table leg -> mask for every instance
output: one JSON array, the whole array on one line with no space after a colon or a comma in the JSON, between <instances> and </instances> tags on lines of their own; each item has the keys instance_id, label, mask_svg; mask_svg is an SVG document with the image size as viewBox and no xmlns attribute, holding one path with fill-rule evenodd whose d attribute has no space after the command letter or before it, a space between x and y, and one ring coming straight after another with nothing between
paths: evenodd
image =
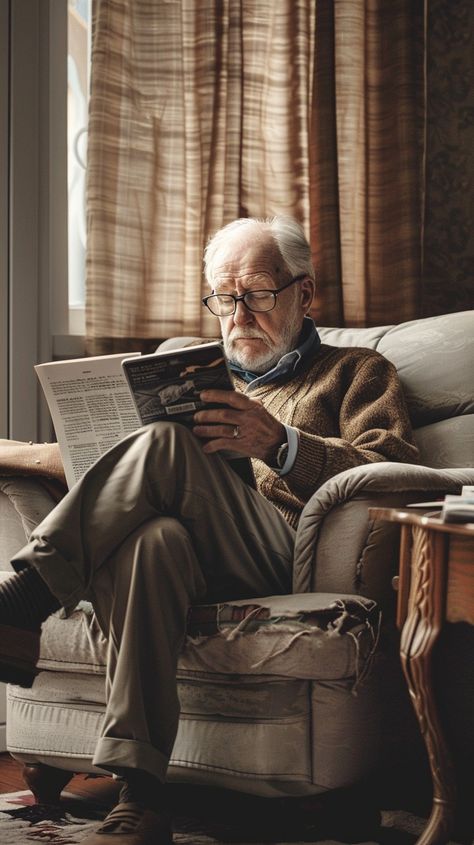
<instances>
[{"instance_id":1,"label":"table leg","mask_svg":"<svg viewBox=\"0 0 474 845\"><path fill-rule=\"evenodd\" d=\"M413 540L411 564L411 585L408 614L401 636L401 661L428 755L433 784L433 804L430 819L417 845L446 845L453 825L455 803L455 778L449 752L441 726L434 697L432 677L432 650L440 631L444 616L446 591L446 539L444 535L413 525Z\"/></svg>"}]
</instances>

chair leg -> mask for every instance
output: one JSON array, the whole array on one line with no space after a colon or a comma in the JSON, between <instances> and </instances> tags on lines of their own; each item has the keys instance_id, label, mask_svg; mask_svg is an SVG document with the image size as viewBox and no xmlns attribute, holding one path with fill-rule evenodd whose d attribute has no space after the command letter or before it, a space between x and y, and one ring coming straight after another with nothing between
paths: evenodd
<instances>
[{"instance_id":1,"label":"chair leg","mask_svg":"<svg viewBox=\"0 0 474 845\"><path fill-rule=\"evenodd\" d=\"M23 765L22 775L27 786L33 794L38 804L59 804L61 791L72 778L75 773L39 763L31 763Z\"/></svg>"}]
</instances>

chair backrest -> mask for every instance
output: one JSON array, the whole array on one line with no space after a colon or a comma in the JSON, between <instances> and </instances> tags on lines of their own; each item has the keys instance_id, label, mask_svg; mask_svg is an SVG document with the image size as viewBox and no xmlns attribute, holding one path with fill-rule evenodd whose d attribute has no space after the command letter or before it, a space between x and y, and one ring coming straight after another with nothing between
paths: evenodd
<instances>
[{"instance_id":1,"label":"chair backrest","mask_svg":"<svg viewBox=\"0 0 474 845\"><path fill-rule=\"evenodd\" d=\"M422 464L433 467L474 467L474 310L420 319L399 324L367 329L318 328L323 342L337 346L361 346L375 349L393 362L397 369L404 390Z\"/></svg>"},{"instance_id":2,"label":"chair backrest","mask_svg":"<svg viewBox=\"0 0 474 845\"><path fill-rule=\"evenodd\" d=\"M359 346L374 349L385 356L396 366L405 394L422 464L432 467L474 467L474 310L470 310L375 328L345 328L317 327L323 342L335 346ZM180 338L166 340L160 348L180 346L197 338Z\"/></svg>"}]
</instances>

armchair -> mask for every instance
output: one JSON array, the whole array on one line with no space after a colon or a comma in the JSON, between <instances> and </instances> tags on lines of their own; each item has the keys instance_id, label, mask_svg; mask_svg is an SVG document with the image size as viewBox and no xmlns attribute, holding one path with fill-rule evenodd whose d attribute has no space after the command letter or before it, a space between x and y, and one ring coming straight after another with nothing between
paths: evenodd
<instances>
[{"instance_id":1,"label":"armchair","mask_svg":"<svg viewBox=\"0 0 474 845\"><path fill-rule=\"evenodd\" d=\"M395 615L396 595L391 584L398 565L398 527L368 520L369 506L396 506L458 492L463 484L474 484L474 312L470 311L371 329L319 329L324 343L376 348L396 365L405 391L421 457L421 465L382 463L355 468L339 474L321 486L304 509L297 532L292 595L259 598L191 608L188 635L179 664L179 684L182 712L169 772L170 780L204 783L267 796L310 795L355 784L375 771L383 774L405 763L417 731L400 670ZM13 686L8 687L7 742L9 753L24 763L26 780L40 800L56 798L73 773L99 771L90 762L103 715L106 646L90 605L82 602L68 620L56 613L43 625L41 670L31 690ZM8 577L9 558L24 544L30 531L55 503L40 478L4 477L0 479L0 521L3 543L0 577Z\"/></svg>"}]
</instances>

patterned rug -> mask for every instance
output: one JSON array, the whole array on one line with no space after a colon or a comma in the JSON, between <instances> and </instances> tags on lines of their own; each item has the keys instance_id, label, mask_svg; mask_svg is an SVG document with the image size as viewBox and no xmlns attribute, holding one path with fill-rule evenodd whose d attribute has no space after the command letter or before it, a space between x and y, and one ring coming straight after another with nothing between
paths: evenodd
<instances>
[{"instance_id":1,"label":"patterned rug","mask_svg":"<svg viewBox=\"0 0 474 845\"><path fill-rule=\"evenodd\" d=\"M51 845L77 845L93 832L110 808L78 796L64 792L59 806L36 805L30 792L23 791L0 795L0 845L32 845L36 842L47 843ZM325 838L322 833L295 830L294 821L288 817L275 820L281 835L271 831L267 820L261 818L258 822L249 805L249 815L239 823L238 819L232 819L232 825L219 819L219 813L215 812L212 823L204 818L177 816L174 831L174 842L178 845L223 845L231 842L235 845L262 845L270 842L274 845L308 845L313 842L322 845L334 845L354 841L353 837L343 838ZM411 814L398 811L383 811L380 831L374 839L366 840L362 845L414 845L427 821ZM258 831L263 826L266 832ZM292 835L287 831L291 827Z\"/></svg>"}]
</instances>

